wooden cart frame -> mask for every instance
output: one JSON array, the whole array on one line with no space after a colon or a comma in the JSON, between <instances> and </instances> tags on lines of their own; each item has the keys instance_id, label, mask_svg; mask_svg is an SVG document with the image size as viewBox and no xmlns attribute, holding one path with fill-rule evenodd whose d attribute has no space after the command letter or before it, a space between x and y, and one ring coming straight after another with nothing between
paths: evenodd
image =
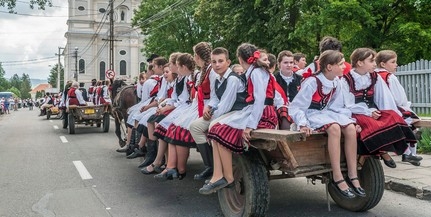
<instances>
[{"instance_id":1,"label":"wooden cart frame","mask_svg":"<svg viewBox=\"0 0 431 217\"><path fill-rule=\"evenodd\" d=\"M336 204L345 209L356 212L366 211L376 206L380 201L383 195L384 189L384 172L380 160L375 156L358 156L358 177L367 194L366 197L356 197L351 199L347 199L341 196L334 186L330 184L332 177L329 156L327 149L327 136L322 133L316 133L306 138L304 133L282 130L261 129L252 131L251 135L253 139L248 151L241 155L233 155L233 168L235 183L234 188L225 188L218 191L219 202L221 209L225 216L265 216L268 208L270 198L269 185L270 180L277 179L305 177L311 180L314 185L318 180L327 186L327 190ZM419 121L414 124L417 127L431 127L431 121ZM342 153L341 164L343 173L347 171L345 160Z\"/></svg>"},{"instance_id":2,"label":"wooden cart frame","mask_svg":"<svg viewBox=\"0 0 431 217\"><path fill-rule=\"evenodd\" d=\"M109 132L110 119L111 105L110 104L106 105L82 106L71 105L68 109L68 130L69 134L75 134L75 124L85 124L87 125L96 124L96 127L100 127L102 125L103 132Z\"/></svg>"}]
</instances>

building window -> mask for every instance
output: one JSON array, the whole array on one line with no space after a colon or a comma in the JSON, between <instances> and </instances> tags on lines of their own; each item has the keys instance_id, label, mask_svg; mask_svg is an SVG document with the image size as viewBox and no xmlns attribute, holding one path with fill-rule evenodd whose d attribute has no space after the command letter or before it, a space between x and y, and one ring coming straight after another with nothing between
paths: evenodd
<instances>
[{"instance_id":1,"label":"building window","mask_svg":"<svg viewBox=\"0 0 431 217\"><path fill-rule=\"evenodd\" d=\"M85 72L85 60L84 59L80 59L79 62L79 72L80 74L84 74Z\"/></svg>"},{"instance_id":2,"label":"building window","mask_svg":"<svg viewBox=\"0 0 431 217\"><path fill-rule=\"evenodd\" d=\"M120 63L120 75L124 75L128 74L126 72L127 69L126 62L125 60L121 60Z\"/></svg>"},{"instance_id":3,"label":"building window","mask_svg":"<svg viewBox=\"0 0 431 217\"><path fill-rule=\"evenodd\" d=\"M125 12L123 11L121 11L121 16L120 14L121 18L121 22L122 20L124 23L125 19Z\"/></svg>"},{"instance_id":4,"label":"building window","mask_svg":"<svg viewBox=\"0 0 431 217\"><path fill-rule=\"evenodd\" d=\"M141 62L140 65L140 71L141 73L145 71L146 70L146 66L144 62Z\"/></svg>"},{"instance_id":5,"label":"building window","mask_svg":"<svg viewBox=\"0 0 431 217\"><path fill-rule=\"evenodd\" d=\"M125 50L121 50L119 53L121 54L119 55L125 55L126 53L126 51Z\"/></svg>"},{"instance_id":6,"label":"building window","mask_svg":"<svg viewBox=\"0 0 431 217\"><path fill-rule=\"evenodd\" d=\"M101 61L99 67L100 68L99 73L99 80L105 80L106 64L104 61Z\"/></svg>"}]
</instances>

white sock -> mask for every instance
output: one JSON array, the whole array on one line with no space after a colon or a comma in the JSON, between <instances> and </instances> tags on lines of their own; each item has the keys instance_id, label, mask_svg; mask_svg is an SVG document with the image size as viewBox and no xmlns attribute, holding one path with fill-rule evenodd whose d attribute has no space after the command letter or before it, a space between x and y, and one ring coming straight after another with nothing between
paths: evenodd
<instances>
[{"instance_id":1,"label":"white sock","mask_svg":"<svg viewBox=\"0 0 431 217\"><path fill-rule=\"evenodd\" d=\"M410 146L405 150L404 154L409 155L411 154L411 147Z\"/></svg>"},{"instance_id":2,"label":"white sock","mask_svg":"<svg viewBox=\"0 0 431 217\"><path fill-rule=\"evenodd\" d=\"M416 156L417 150L417 144L415 144L414 147L409 146L411 147L409 147L409 151L411 152L411 155Z\"/></svg>"}]
</instances>

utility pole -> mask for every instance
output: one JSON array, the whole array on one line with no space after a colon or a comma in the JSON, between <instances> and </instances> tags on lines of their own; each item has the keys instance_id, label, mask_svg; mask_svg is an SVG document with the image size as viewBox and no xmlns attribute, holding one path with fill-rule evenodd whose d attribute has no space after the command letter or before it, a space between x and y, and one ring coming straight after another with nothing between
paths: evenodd
<instances>
[{"instance_id":1,"label":"utility pole","mask_svg":"<svg viewBox=\"0 0 431 217\"><path fill-rule=\"evenodd\" d=\"M75 78L78 83L78 47L75 47L75 51L74 55L75 59Z\"/></svg>"},{"instance_id":2,"label":"utility pole","mask_svg":"<svg viewBox=\"0 0 431 217\"><path fill-rule=\"evenodd\" d=\"M64 48L62 47L58 47L58 53L54 54L58 56L58 61L57 74L58 72L57 79L57 87L58 91L61 91L61 86L60 88L61 82L61 71L60 67L61 63L60 60L60 56L63 55L61 51L63 49L64 51Z\"/></svg>"},{"instance_id":3,"label":"utility pole","mask_svg":"<svg viewBox=\"0 0 431 217\"><path fill-rule=\"evenodd\" d=\"M114 15L114 6L113 4L114 0L110 0L110 19L109 17L110 21L109 29L110 27L109 40L110 47L109 50L109 68L110 70L114 70Z\"/></svg>"}]
</instances>

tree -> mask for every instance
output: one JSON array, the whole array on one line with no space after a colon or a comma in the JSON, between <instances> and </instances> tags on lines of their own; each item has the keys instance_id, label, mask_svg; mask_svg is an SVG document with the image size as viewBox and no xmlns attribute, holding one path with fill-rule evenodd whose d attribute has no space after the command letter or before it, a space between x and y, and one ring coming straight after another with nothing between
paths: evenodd
<instances>
[{"instance_id":1,"label":"tree","mask_svg":"<svg viewBox=\"0 0 431 217\"><path fill-rule=\"evenodd\" d=\"M20 91L22 100L23 99L31 98L31 93L30 95L31 87L31 80L28 74L23 73L21 80L21 84Z\"/></svg>"},{"instance_id":2,"label":"tree","mask_svg":"<svg viewBox=\"0 0 431 217\"><path fill-rule=\"evenodd\" d=\"M2 69L2 65L0 61L0 92L3 91L4 91L10 88L10 84L7 79L4 78L5 72L3 68Z\"/></svg>"},{"instance_id":3,"label":"tree","mask_svg":"<svg viewBox=\"0 0 431 217\"><path fill-rule=\"evenodd\" d=\"M21 95L20 90L15 87L12 87L10 88L6 91L11 92L15 95L15 96L21 98Z\"/></svg>"},{"instance_id":4,"label":"tree","mask_svg":"<svg viewBox=\"0 0 431 217\"><path fill-rule=\"evenodd\" d=\"M57 64L56 64L51 68L50 73L48 79L48 83L52 86L58 88L57 86L58 72L58 67L60 67L60 87L60 91L62 91L64 86L64 79L62 80L61 78L64 77L64 69L62 65L60 63L60 66Z\"/></svg>"},{"instance_id":5,"label":"tree","mask_svg":"<svg viewBox=\"0 0 431 217\"><path fill-rule=\"evenodd\" d=\"M10 83L12 87L14 87L19 90L21 87L22 81L20 77L16 74L15 73L12 77L11 79L10 77Z\"/></svg>"},{"instance_id":6,"label":"tree","mask_svg":"<svg viewBox=\"0 0 431 217\"><path fill-rule=\"evenodd\" d=\"M135 15L133 19L133 25L140 27L143 33L148 36L144 39L145 50L144 52L148 55L152 53L156 53L162 56L168 56L170 53L179 51L184 52L191 52L193 46L205 38L205 35L194 20L194 9L196 6L196 2L192 0L183 0L179 1L173 0L150 0L141 2L139 9L135 11Z\"/></svg>"},{"instance_id":7,"label":"tree","mask_svg":"<svg viewBox=\"0 0 431 217\"><path fill-rule=\"evenodd\" d=\"M51 7L52 7L52 1L50 0L30 0L29 5L32 10L36 5L38 8L39 9L44 10L46 6ZM13 10L16 6L16 4L17 0L0 0L0 6L2 7L7 6L7 7L12 14Z\"/></svg>"}]
</instances>

